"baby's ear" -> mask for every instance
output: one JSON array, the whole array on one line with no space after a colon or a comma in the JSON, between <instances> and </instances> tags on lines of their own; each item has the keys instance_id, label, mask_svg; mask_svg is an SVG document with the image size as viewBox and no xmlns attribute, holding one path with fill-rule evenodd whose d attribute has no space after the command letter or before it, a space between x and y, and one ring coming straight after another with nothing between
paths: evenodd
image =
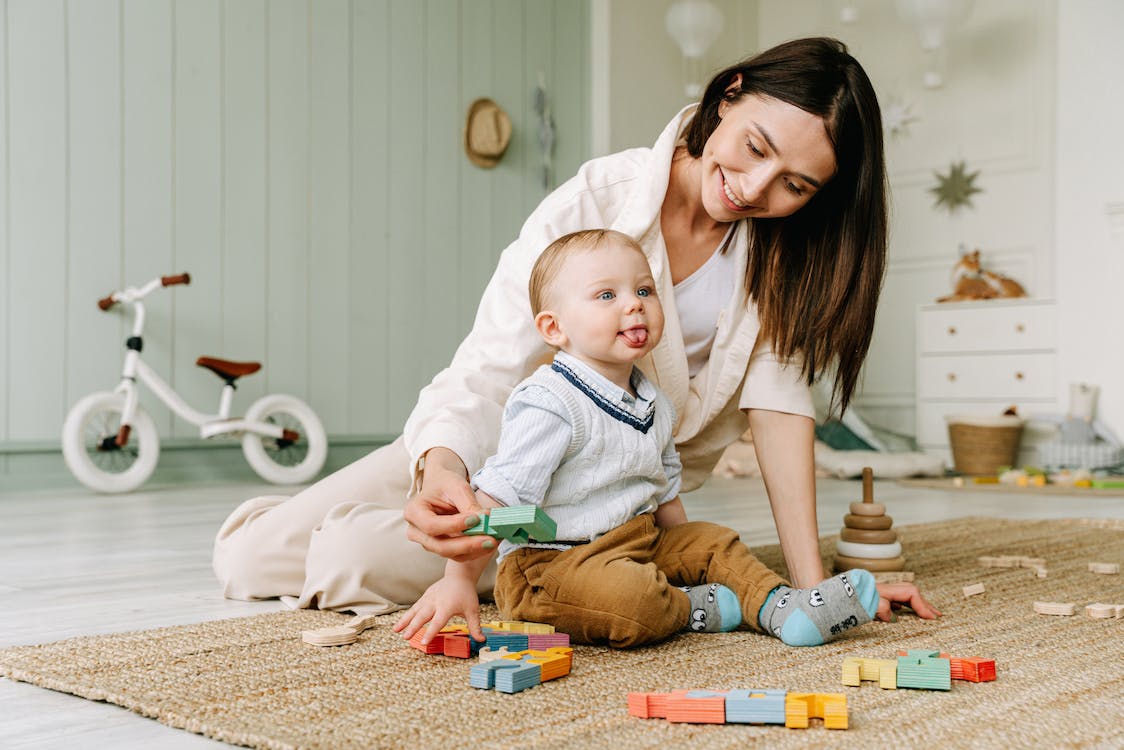
<instances>
[{"instance_id":1,"label":"baby's ear","mask_svg":"<svg viewBox=\"0 0 1124 750\"><path fill-rule=\"evenodd\" d=\"M566 336L561 330L556 316L554 312L549 310L543 310L536 315L534 320L535 326L540 335L547 344L556 348L560 348L566 344Z\"/></svg>"}]
</instances>

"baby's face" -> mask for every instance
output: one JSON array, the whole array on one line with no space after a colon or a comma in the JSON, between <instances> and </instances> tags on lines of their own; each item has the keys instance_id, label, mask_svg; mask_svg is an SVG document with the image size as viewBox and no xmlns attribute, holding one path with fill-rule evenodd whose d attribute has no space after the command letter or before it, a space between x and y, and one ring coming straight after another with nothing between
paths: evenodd
<instances>
[{"instance_id":1,"label":"baby's face","mask_svg":"<svg viewBox=\"0 0 1124 750\"><path fill-rule=\"evenodd\" d=\"M567 341L564 350L594 366L630 364L646 356L656 345L662 336L664 321L662 307L656 293L655 282L646 259L638 249L610 237L604 245L594 249L576 252L566 259L551 286L548 303Z\"/></svg>"}]
</instances>

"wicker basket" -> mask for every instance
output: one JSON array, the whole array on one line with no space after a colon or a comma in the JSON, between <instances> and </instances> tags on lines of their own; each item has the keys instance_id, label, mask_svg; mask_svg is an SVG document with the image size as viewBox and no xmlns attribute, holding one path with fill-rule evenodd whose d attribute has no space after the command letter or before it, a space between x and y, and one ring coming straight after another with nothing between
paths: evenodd
<instances>
[{"instance_id":1,"label":"wicker basket","mask_svg":"<svg viewBox=\"0 0 1124 750\"><path fill-rule=\"evenodd\" d=\"M1015 416L946 416L955 470L959 472L972 475L996 475L1000 467L1015 465L1025 420Z\"/></svg>"}]
</instances>

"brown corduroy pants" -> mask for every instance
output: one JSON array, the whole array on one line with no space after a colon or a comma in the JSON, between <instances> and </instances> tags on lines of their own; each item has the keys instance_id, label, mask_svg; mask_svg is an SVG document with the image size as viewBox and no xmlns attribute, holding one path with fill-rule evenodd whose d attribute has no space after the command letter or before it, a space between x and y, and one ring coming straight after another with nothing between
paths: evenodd
<instances>
[{"instance_id":1,"label":"brown corduroy pants","mask_svg":"<svg viewBox=\"0 0 1124 750\"><path fill-rule=\"evenodd\" d=\"M657 528L650 513L633 519L591 542L565 550L521 548L506 556L500 565L495 586L495 601L506 619L549 623L578 643L604 643L621 649L660 641L687 627L691 609L687 594L676 587L720 582L738 595L744 623L760 630L757 615L770 590L786 582L756 559L732 529L706 522L692 522L666 529Z\"/></svg>"}]
</instances>

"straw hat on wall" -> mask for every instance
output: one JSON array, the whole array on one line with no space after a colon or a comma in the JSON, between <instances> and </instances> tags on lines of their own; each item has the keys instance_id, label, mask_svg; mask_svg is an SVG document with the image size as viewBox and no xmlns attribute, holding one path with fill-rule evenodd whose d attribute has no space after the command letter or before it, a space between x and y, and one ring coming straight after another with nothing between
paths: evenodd
<instances>
[{"instance_id":1,"label":"straw hat on wall","mask_svg":"<svg viewBox=\"0 0 1124 750\"><path fill-rule=\"evenodd\" d=\"M511 121L507 113L489 98L481 98L473 102L468 111L465 127L465 151L470 161L480 167L489 169L495 167L502 157L510 141L512 130Z\"/></svg>"}]
</instances>

